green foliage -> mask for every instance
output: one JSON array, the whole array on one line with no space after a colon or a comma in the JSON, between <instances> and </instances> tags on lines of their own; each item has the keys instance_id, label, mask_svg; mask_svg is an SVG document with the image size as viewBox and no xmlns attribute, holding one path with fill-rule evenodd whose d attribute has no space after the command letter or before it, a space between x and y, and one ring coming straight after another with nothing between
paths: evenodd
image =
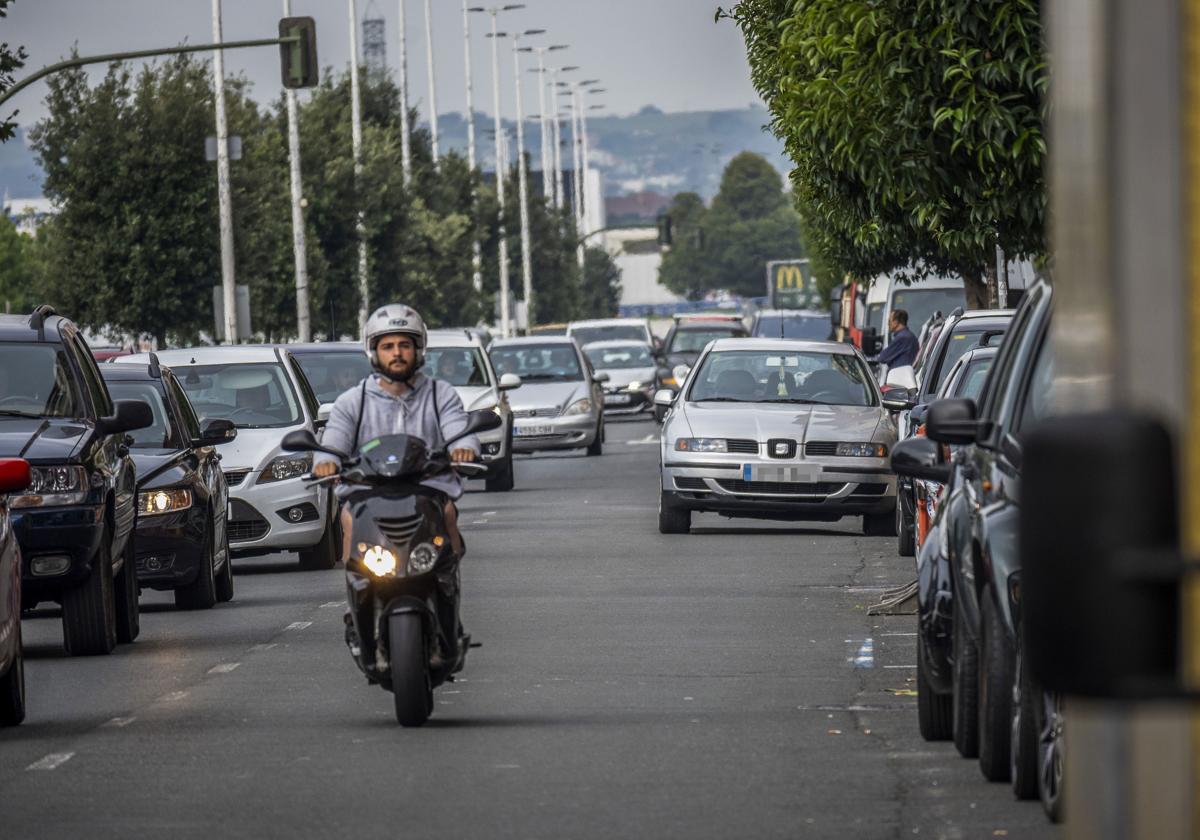
<instances>
[{"instance_id":1,"label":"green foliage","mask_svg":"<svg viewBox=\"0 0 1200 840\"><path fill-rule=\"evenodd\" d=\"M7 42L2 42L0 46L0 93L10 89L15 82L14 73L23 67L28 56L23 47L11 48ZM5 142L14 136L16 125L13 119L16 115L15 111L10 117L0 119L0 142ZM7 18L8 8L14 0L0 0L0 19Z\"/></svg>"},{"instance_id":2,"label":"green foliage","mask_svg":"<svg viewBox=\"0 0 1200 840\"><path fill-rule=\"evenodd\" d=\"M10 311L17 312L27 311L35 304L30 294L35 270L35 241L30 237L18 232L15 225L7 216L0 214L0 312Z\"/></svg>"},{"instance_id":3,"label":"green foliage","mask_svg":"<svg viewBox=\"0 0 1200 840\"><path fill-rule=\"evenodd\" d=\"M580 316L584 318L594 318L615 317L618 312L621 290L620 283L621 271L607 252L599 248L588 248L585 252L585 260L582 279Z\"/></svg>"},{"instance_id":4,"label":"green foliage","mask_svg":"<svg viewBox=\"0 0 1200 840\"><path fill-rule=\"evenodd\" d=\"M772 127L796 165L791 177L810 246L838 271L864 278L886 270L919 268L962 273L970 296L981 296L981 275L993 261L997 243L1011 256L1034 257L1045 253L1045 97L1048 81L1039 4L1034 0L742 0L727 13L743 30L754 83L773 113Z\"/></svg>"}]
</instances>

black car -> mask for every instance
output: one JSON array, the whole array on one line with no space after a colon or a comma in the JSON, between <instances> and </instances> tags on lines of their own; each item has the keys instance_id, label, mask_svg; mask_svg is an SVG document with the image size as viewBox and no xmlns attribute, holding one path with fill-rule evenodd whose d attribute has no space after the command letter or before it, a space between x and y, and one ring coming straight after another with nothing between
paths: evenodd
<instances>
[{"instance_id":1,"label":"black car","mask_svg":"<svg viewBox=\"0 0 1200 840\"><path fill-rule=\"evenodd\" d=\"M924 407L936 398L942 383L957 361L972 348L999 344L1012 318L1012 312L1007 310L970 311L965 313L957 308L937 326L928 350L920 354L914 370L918 383L917 391L910 396L915 412L924 413ZM914 556L916 547L915 530L916 496L913 481L902 476L897 487L898 494L897 517L898 551L903 556ZM910 421L910 417L901 416L899 426L901 440L915 432L916 424Z\"/></svg>"},{"instance_id":2,"label":"black car","mask_svg":"<svg viewBox=\"0 0 1200 840\"><path fill-rule=\"evenodd\" d=\"M736 337L745 337L749 334L740 318L732 316L715 316L705 317L697 316L693 318L679 318L673 323L664 340L659 360L665 369L662 379L662 386L677 392L681 386L688 370L694 365L709 342L716 339Z\"/></svg>"},{"instance_id":3,"label":"black car","mask_svg":"<svg viewBox=\"0 0 1200 840\"><path fill-rule=\"evenodd\" d=\"M129 446L136 470L138 495L135 540L137 579L143 588L174 591L176 605L185 609L208 609L219 601L231 601L234 587L227 532L228 490L216 447L235 438L237 429L230 420L212 418L200 423L183 388L170 370L159 365L157 356L151 353L149 365L116 364L102 365L102 374L110 393L118 400L140 400L150 406L154 423L134 433Z\"/></svg>"},{"instance_id":4,"label":"black car","mask_svg":"<svg viewBox=\"0 0 1200 840\"><path fill-rule=\"evenodd\" d=\"M320 405L332 404L346 390L357 385L373 371L361 344L356 342L325 342L287 345L287 349L294 357L315 394Z\"/></svg>"},{"instance_id":5,"label":"black car","mask_svg":"<svg viewBox=\"0 0 1200 840\"><path fill-rule=\"evenodd\" d=\"M118 641L131 642L139 634L138 591L131 540L136 514L136 471L129 454L127 433L152 423L151 409L142 402L112 400L86 341L72 322L43 305L30 316L0 315L0 457L22 457L32 465L31 485L23 493L8 497L13 526L23 555L21 607L26 611L47 600L61 603L65 650L74 655L109 653Z\"/></svg>"},{"instance_id":6,"label":"black car","mask_svg":"<svg viewBox=\"0 0 1200 840\"><path fill-rule=\"evenodd\" d=\"M1054 363L1053 346L1048 339L1052 310L1052 288L1041 283L1026 294L996 358L982 400L948 399L931 403L926 416L926 439L912 438L897 445L892 462L897 473L949 483L924 552L942 552L943 557L921 557L930 578L921 584L923 606L919 629L918 705L926 738L952 737L963 757L978 757L985 778L997 781L1010 779L1018 797L1041 795L1049 813L1058 814L1061 786L1061 735L1056 698L1042 691L1020 664L1020 570L1017 537L1022 438L1030 428L1050 412ZM942 463L940 444L958 445L953 465ZM949 587L935 582L948 576Z\"/></svg>"},{"instance_id":7,"label":"black car","mask_svg":"<svg viewBox=\"0 0 1200 840\"><path fill-rule=\"evenodd\" d=\"M20 611L21 573L21 556L19 546L10 526L5 494L20 492L26 489L30 480L30 470L27 462L17 458L0 459L0 726L14 726L24 721L26 705Z\"/></svg>"}]
</instances>

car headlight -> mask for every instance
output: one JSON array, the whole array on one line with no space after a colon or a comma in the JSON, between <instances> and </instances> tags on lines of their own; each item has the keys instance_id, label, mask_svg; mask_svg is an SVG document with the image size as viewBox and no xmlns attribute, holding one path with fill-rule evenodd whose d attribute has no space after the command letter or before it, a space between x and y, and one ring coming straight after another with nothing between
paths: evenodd
<instances>
[{"instance_id":1,"label":"car headlight","mask_svg":"<svg viewBox=\"0 0 1200 840\"><path fill-rule=\"evenodd\" d=\"M276 457L263 470L257 482L259 484L274 482L299 477L312 470L313 459L312 452L301 455L288 454Z\"/></svg>"},{"instance_id":2,"label":"car headlight","mask_svg":"<svg viewBox=\"0 0 1200 840\"><path fill-rule=\"evenodd\" d=\"M887 446L879 443L838 443L835 452L835 456L846 457L865 457L882 458L887 456Z\"/></svg>"},{"instance_id":3,"label":"car headlight","mask_svg":"<svg viewBox=\"0 0 1200 840\"><path fill-rule=\"evenodd\" d=\"M9 497L10 508L23 508L78 504L85 502L88 491L88 481L86 472L82 466L55 465L46 467L30 466L30 485L19 494Z\"/></svg>"},{"instance_id":4,"label":"car headlight","mask_svg":"<svg viewBox=\"0 0 1200 840\"><path fill-rule=\"evenodd\" d=\"M592 404L590 399L585 398L575 402L562 413L566 416L586 414L590 412Z\"/></svg>"},{"instance_id":5,"label":"car headlight","mask_svg":"<svg viewBox=\"0 0 1200 840\"><path fill-rule=\"evenodd\" d=\"M146 516L165 514L187 509L192 506L192 495L189 490L181 488L174 488L139 492L137 504L139 515Z\"/></svg>"},{"instance_id":6,"label":"car headlight","mask_svg":"<svg viewBox=\"0 0 1200 840\"><path fill-rule=\"evenodd\" d=\"M675 450L683 452L712 453L724 453L728 451L725 439L711 438L678 438L675 443Z\"/></svg>"},{"instance_id":7,"label":"car headlight","mask_svg":"<svg viewBox=\"0 0 1200 840\"><path fill-rule=\"evenodd\" d=\"M412 574L424 574L432 570L438 558L438 550L430 543L421 543L412 550L409 559L409 569Z\"/></svg>"},{"instance_id":8,"label":"car headlight","mask_svg":"<svg viewBox=\"0 0 1200 840\"><path fill-rule=\"evenodd\" d=\"M396 555L388 549L378 545L374 545L363 550L362 564L373 574L380 577L395 575L398 567ZM363 544L358 547L363 549Z\"/></svg>"},{"instance_id":9,"label":"car headlight","mask_svg":"<svg viewBox=\"0 0 1200 840\"><path fill-rule=\"evenodd\" d=\"M628 383L627 390L631 392L637 392L641 390L646 383L642 383L641 381L635 380Z\"/></svg>"}]
</instances>

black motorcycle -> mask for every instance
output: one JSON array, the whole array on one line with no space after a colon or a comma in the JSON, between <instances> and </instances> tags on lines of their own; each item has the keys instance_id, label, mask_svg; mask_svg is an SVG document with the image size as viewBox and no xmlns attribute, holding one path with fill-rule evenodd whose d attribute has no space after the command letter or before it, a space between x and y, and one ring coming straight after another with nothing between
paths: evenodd
<instances>
[{"instance_id":1,"label":"black motorcycle","mask_svg":"<svg viewBox=\"0 0 1200 840\"><path fill-rule=\"evenodd\" d=\"M349 610L346 619L346 644L369 682L392 692L398 722L405 726L421 726L433 711L433 690L463 668L470 641L459 624L459 556L453 551L444 516L444 496L419 482L452 469L471 476L487 468L474 463L451 464L449 446L465 436L499 427L503 422L492 410L471 413L465 431L441 449L432 449L421 439L406 435L385 436L364 442L353 456L321 445L307 429L288 433L281 445L285 451L320 451L342 459L341 472L318 481L342 480L356 487L346 498L354 522L346 571Z\"/></svg>"}]
</instances>

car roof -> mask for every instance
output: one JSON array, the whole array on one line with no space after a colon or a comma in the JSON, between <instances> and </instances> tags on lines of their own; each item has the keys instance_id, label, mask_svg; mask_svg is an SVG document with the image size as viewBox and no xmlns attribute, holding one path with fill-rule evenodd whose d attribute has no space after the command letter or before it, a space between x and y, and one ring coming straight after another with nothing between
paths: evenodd
<instances>
[{"instance_id":1,"label":"car roof","mask_svg":"<svg viewBox=\"0 0 1200 840\"><path fill-rule=\"evenodd\" d=\"M587 350L591 348L598 349L637 346L645 348L651 348L650 344L646 342L633 339L606 339L598 341L590 342L583 345L583 349Z\"/></svg>"},{"instance_id":2,"label":"car roof","mask_svg":"<svg viewBox=\"0 0 1200 840\"><path fill-rule=\"evenodd\" d=\"M746 328L741 320L721 319L714 319L710 320L692 320L678 321L673 324L672 329L676 331L710 331L714 329L734 332L739 331L745 332Z\"/></svg>"},{"instance_id":3,"label":"car roof","mask_svg":"<svg viewBox=\"0 0 1200 840\"><path fill-rule=\"evenodd\" d=\"M107 381L160 381L162 376L155 376L151 373L149 364L134 365L130 364L113 364L105 363L98 366L103 378ZM163 368L164 373L167 368Z\"/></svg>"},{"instance_id":4,"label":"car roof","mask_svg":"<svg viewBox=\"0 0 1200 840\"><path fill-rule=\"evenodd\" d=\"M54 313L48 306L43 311L41 322L42 329L39 331L35 318L36 312L28 314L0 314L0 340L11 341L48 341L57 342L60 337L60 327L71 322L67 319Z\"/></svg>"},{"instance_id":5,"label":"car roof","mask_svg":"<svg viewBox=\"0 0 1200 840\"><path fill-rule=\"evenodd\" d=\"M567 329L569 330L581 327L610 326L638 326L650 329L647 320L643 318L630 317L628 318L618 318L592 319L573 321L568 324Z\"/></svg>"},{"instance_id":6,"label":"car roof","mask_svg":"<svg viewBox=\"0 0 1200 840\"><path fill-rule=\"evenodd\" d=\"M756 317L760 318L765 317L814 317L829 318L831 314L827 311L808 309L801 310L797 309L763 309L756 312Z\"/></svg>"},{"instance_id":7,"label":"car roof","mask_svg":"<svg viewBox=\"0 0 1200 840\"><path fill-rule=\"evenodd\" d=\"M531 336L495 339L489 349L500 347L531 345L561 345L565 347L578 348L577 344L573 338L566 336L543 335L539 336Z\"/></svg>"},{"instance_id":8,"label":"car roof","mask_svg":"<svg viewBox=\"0 0 1200 840\"><path fill-rule=\"evenodd\" d=\"M461 329L438 329L428 331L428 345L446 347L482 347L482 341L479 336Z\"/></svg>"},{"instance_id":9,"label":"car roof","mask_svg":"<svg viewBox=\"0 0 1200 840\"><path fill-rule=\"evenodd\" d=\"M157 355L161 364L171 367L184 367L194 365L279 362L278 348L273 345L222 345L158 351ZM139 364L144 366L149 364L149 353L140 353L114 359L109 364L118 365Z\"/></svg>"},{"instance_id":10,"label":"car roof","mask_svg":"<svg viewBox=\"0 0 1200 840\"><path fill-rule=\"evenodd\" d=\"M336 342L313 342L282 345L283 349L298 355L313 353L338 352L351 353L364 353L363 345L356 341L338 341Z\"/></svg>"},{"instance_id":11,"label":"car roof","mask_svg":"<svg viewBox=\"0 0 1200 840\"><path fill-rule=\"evenodd\" d=\"M969 310L964 312L952 323L957 326L966 322L972 326L981 321L978 325L985 328L994 324L998 326L1009 322L1016 311L1011 309L1003 310Z\"/></svg>"},{"instance_id":12,"label":"car roof","mask_svg":"<svg viewBox=\"0 0 1200 840\"><path fill-rule=\"evenodd\" d=\"M741 350L752 350L784 352L828 352L843 355L856 355L853 347L844 343L832 341L793 339L737 337L715 339L712 343L712 351Z\"/></svg>"}]
</instances>

